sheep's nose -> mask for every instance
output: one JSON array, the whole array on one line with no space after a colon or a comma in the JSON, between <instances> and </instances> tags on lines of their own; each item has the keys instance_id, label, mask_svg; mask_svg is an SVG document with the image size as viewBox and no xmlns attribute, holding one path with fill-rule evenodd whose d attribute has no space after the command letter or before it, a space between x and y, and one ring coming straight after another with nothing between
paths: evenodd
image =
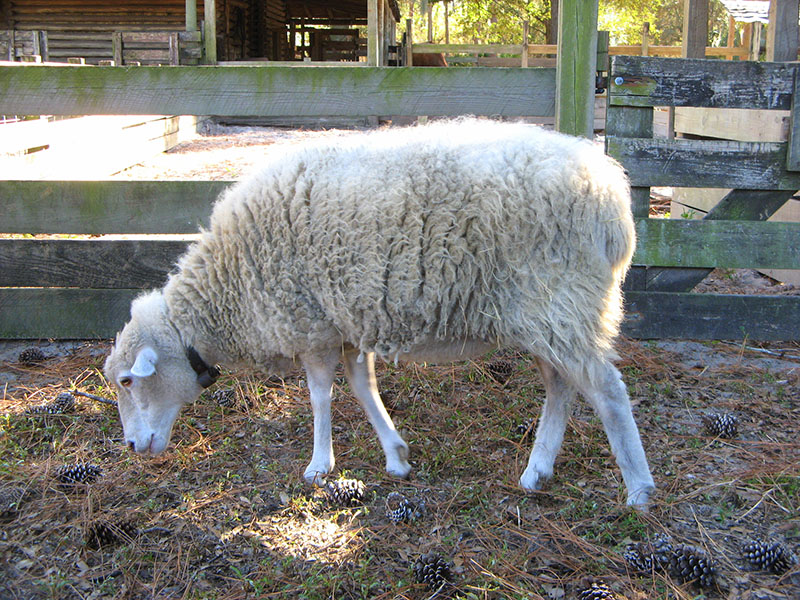
<instances>
[{"instance_id":1,"label":"sheep's nose","mask_svg":"<svg viewBox=\"0 0 800 600\"><path fill-rule=\"evenodd\" d=\"M133 451L135 452L135 443L133 440L129 440L127 443L128 448Z\"/></svg>"}]
</instances>

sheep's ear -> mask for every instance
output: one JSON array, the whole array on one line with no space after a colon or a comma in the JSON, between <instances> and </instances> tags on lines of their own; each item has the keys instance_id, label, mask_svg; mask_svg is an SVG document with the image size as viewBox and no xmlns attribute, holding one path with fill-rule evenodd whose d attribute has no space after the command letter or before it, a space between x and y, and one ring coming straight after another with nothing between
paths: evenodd
<instances>
[{"instance_id":1,"label":"sheep's ear","mask_svg":"<svg viewBox=\"0 0 800 600\"><path fill-rule=\"evenodd\" d=\"M155 367L158 357L154 349L148 346L141 349L138 354L130 373L138 377L147 377L153 375L155 372Z\"/></svg>"}]
</instances>

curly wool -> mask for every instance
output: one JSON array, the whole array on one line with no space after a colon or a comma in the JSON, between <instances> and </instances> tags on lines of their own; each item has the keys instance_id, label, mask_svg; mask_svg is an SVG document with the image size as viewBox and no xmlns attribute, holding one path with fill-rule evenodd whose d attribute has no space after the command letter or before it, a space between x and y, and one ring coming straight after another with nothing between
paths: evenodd
<instances>
[{"instance_id":1,"label":"curly wool","mask_svg":"<svg viewBox=\"0 0 800 600\"><path fill-rule=\"evenodd\" d=\"M210 227L182 258L164 291L170 318L191 344L211 339L229 361L261 366L309 352L347 345L391 359L447 360L495 345L525 349L580 376L592 375L580 370L609 356L622 316L620 285L634 250L634 232L628 184L621 167L590 142L520 124L502 124L486 120L460 119L426 126L382 131L307 145L291 151L224 194L214 208Z\"/></svg>"}]
</instances>

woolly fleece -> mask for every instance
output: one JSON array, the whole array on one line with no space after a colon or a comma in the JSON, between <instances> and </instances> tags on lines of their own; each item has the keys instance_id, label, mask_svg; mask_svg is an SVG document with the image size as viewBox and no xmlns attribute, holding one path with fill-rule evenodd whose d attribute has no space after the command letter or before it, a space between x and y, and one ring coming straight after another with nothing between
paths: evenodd
<instances>
[{"instance_id":1,"label":"woolly fleece","mask_svg":"<svg viewBox=\"0 0 800 600\"><path fill-rule=\"evenodd\" d=\"M390 359L449 360L497 345L527 350L578 378L592 377L594 367L613 355L612 347L622 316L620 285L629 265L635 244L628 183L621 167L591 142L547 131L534 126L473 119L460 119L419 127L386 130L297 147L228 191L215 205L210 227L182 258L164 290L168 314L187 344L195 345L209 361L272 368L305 353L349 346Z\"/></svg>"}]
</instances>

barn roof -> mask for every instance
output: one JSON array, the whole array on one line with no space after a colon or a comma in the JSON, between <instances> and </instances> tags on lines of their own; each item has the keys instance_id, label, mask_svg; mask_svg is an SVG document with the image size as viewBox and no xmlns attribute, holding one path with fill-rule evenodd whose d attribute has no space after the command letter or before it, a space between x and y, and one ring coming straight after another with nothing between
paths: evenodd
<instances>
[{"instance_id":1,"label":"barn roof","mask_svg":"<svg viewBox=\"0 0 800 600\"><path fill-rule=\"evenodd\" d=\"M720 0L734 20L738 22L758 22L768 24L769 20L769 0Z\"/></svg>"}]
</instances>

